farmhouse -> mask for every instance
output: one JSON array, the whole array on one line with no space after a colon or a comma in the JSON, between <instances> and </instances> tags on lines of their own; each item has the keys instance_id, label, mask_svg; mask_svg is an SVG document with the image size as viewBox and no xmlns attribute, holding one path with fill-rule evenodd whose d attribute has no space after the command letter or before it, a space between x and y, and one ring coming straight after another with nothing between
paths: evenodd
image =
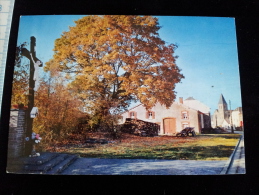
<instances>
[{"instance_id":1,"label":"farmhouse","mask_svg":"<svg viewBox=\"0 0 259 195\"><path fill-rule=\"evenodd\" d=\"M126 120L126 118L129 118L141 120L158 124L160 127L159 135L174 135L179 132L186 127L194 127L196 132L200 133L202 128L206 128L211 126L210 123L210 108L197 100L191 97L183 101L183 98L179 98L179 102L173 102L170 108L166 109L166 107L158 103L152 108L150 110L146 110L144 106L140 104L136 106L121 114L120 124L123 124Z\"/></svg>"}]
</instances>

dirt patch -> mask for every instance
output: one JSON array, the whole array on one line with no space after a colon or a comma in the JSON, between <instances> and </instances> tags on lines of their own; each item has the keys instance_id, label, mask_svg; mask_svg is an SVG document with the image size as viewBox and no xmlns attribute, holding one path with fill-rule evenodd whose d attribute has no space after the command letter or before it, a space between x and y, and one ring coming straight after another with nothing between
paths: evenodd
<instances>
[{"instance_id":1,"label":"dirt patch","mask_svg":"<svg viewBox=\"0 0 259 195\"><path fill-rule=\"evenodd\" d=\"M129 145L137 147L146 146L153 146L170 144L183 143L195 140L197 138L193 137L186 137L164 136L146 137L142 137L135 135L126 133L122 133L119 139L113 139L111 135L107 133L101 132L93 132L95 133L77 134L70 134L66 140L49 145L46 149L46 151L51 152L64 152L71 148L79 147L82 148L96 148L103 144L98 141L100 140L105 140L108 142L107 147L118 146L124 147L128 147ZM89 140L93 140L91 139L99 140L93 143L89 143L88 139Z\"/></svg>"}]
</instances>

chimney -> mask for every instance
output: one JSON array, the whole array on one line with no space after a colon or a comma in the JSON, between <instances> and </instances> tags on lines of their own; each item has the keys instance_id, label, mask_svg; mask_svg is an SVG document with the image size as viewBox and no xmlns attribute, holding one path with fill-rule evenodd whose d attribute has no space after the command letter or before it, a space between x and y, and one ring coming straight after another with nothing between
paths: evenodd
<instances>
[{"instance_id":1,"label":"chimney","mask_svg":"<svg viewBox=\"0 0 259 195\"><path fill-rule=\"evenodd\" d=\"M179 97L179 103L183 104L183 97Z\"/></svg>"}]
</instances>

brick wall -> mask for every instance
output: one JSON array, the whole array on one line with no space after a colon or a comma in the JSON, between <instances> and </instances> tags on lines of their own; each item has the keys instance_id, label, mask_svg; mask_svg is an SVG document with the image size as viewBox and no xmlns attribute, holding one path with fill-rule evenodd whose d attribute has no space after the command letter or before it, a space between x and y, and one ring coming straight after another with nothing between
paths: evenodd
<instances>
[{"instance_id":1,"label":"brick wall","mask_svg":"<svg viewBox=\"0 0 259 195\"><path fill-rule=\"evenodd\" d=\"M15 109L11 110L9 127L9 131L8 148L8 158L14 158L18 157L23 156L24 150L25 139L26 125L26 110L24 109Z\"/></svg>"}]
</instances>

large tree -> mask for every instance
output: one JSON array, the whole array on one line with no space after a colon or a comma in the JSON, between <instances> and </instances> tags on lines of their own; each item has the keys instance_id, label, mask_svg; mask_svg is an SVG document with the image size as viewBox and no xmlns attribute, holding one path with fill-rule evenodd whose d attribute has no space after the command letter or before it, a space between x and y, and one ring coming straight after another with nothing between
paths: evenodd
<instances>
[{"instance_id":1,"label":"large tree","mask_svg":"<svg viewBox=\"0 0 259 195\"><path fill-rule=\"evenodd\" d=\"M158 102L169 108L175 98L175 84L184 78L176 64L176 56L173 54L177 46L173 44L166 44L159 36L158 31L160 28L157 17L148 16L104 15L106 16L87 16L75 22L75 26L70 28L68 32L64 32L55 42L54 53L53 57L45 66L46 71L58 70L65 73L71 73L72 82L70 84L71 89L87 102L91 102L92 108L108 113L112 109L123 109L127 108L132 100L139 100L148 110Z\"/></svg>"}]
</instances>

